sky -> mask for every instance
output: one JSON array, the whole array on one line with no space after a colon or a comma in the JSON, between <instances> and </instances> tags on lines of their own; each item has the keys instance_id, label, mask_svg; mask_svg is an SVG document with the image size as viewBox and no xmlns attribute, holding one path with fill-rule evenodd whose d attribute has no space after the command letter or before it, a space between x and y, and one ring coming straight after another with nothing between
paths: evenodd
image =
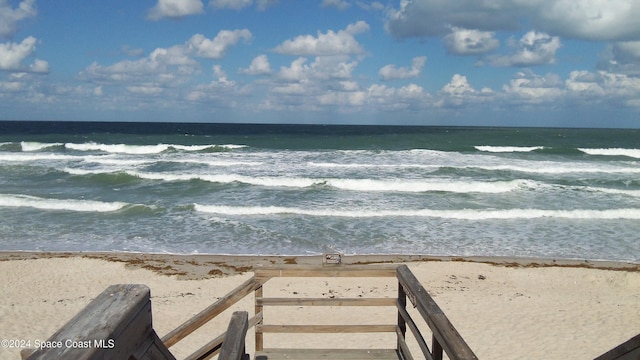
<instances>
[{"instance_id":1,"label":"sky","mask_svg":"<svg viewBox=\"0 0 640 360\"><path fill-rule=\"evenodd\" d=\"M640 127L640 0L402 0L382 1L346 0L125 0L94 1L78 0L0 0L0 120L53 120L359 124L580 127Z\"/></svg>"}]
</instances>

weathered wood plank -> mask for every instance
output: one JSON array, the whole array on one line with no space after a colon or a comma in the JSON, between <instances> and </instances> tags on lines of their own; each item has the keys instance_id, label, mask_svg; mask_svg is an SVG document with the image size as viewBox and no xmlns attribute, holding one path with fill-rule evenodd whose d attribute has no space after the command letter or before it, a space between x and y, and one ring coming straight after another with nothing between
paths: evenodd
<instances>
[{"instance_id":1,"label":"weathered wood plank","mask_svg":"<svg viewBox=\"0 0 640 360\"><path fill-rule=\"evenodd\" d=\"M247 311L238 311L233 313L228 327L226 333L224 341L219 355L218 360L242 360L245 356L245 339L249 323Z\"/></svg>"},{"instance_id":2,"label":"weathered wood plank","mask_svg":"<svg viewBox=\"0 0 640 360\"><path fill-rule=\"evenodd\" d=\"M224 332L185 358L183 360L194 360L201 359L218 354L221 348L227 333L228 332ZM262 321L262 313L260 313L249 319L248 329L254 326L258 323Z\"/></svg>"},{"instance_id":3,"label":"weathered wood plank","mask_svg":"<svg viewBox=\"0 0 640 360\"><path fill-rule=\"evenodd\" d=\"M275 277L395 277L397 265L380 265L376 266L358 265L344 265L346 266L334 267L308 266L299 266L279 267L259 269L254 270L256 277L262 281Z\"/></svg>"},{"instance_id":4,"label":"weathered wood plank","mask_svg":"<svg viewBox=\"0 0 640 360\"><path fill-rule=\"evenodd\" d=\"M51 344L60 344L54 348L40 349L30 355L28 360L61 358L68 359L127 358L134 354L138 354L153 345L153 334L151 314L150 289L144 285L122 284L110 286L91 302L81 311L48 339ZM173 359L172 355L167 351L157 358Z\"/></svg>"},{"instance_id":5,"label":"weathered wood plank","mask_svg":"<svg viewBox=\"0 0 640 360\"><path fill-rule=\"evenodd\" d=\"M392 298L256 298L256 304L264 306L395 306L397 301L396 299Z\"/></svg>"},{"instance_id":6,"label":"weathered wood plank","mask_svg":"<svg viewBox=\"0 0 640 360\"><path fill-rule=\"evenodd\" d=\"M316 349L268 349L261 352L256 352L254 360L315 360L330 359L334 360L338 359L343 360L399 360L396 350L392 349L342 349L338 350Z\"/></svg>"},{"instance_id":7,"label":"weathered wood plank","mask_svg":"<svg viewBox=\"0 0 640 360\"><path fill-rule=\"evenodd\" d=\"M165 346L170 347L202 326L212 319L261 286L254 276L229 293L182 324L177 328L162 337Z\"/></svg>"},{"instance_id":8,"label":"weathered wood plank","mask_svg":"<svg viewBox=\"0 0 640 360\"><path fill-rule=\"evenodd\" d=\"M435 359L437 359L437 345L438 343L452 360L473 359L478 359L448 319L444 313L416 278L406 265L402 265L397 268L398 280L403 287L408 297L424 318L432 331L435 342L432 351Z\"/></svg>"},{"instance_id":9,"label":"weathered wood plank","mask_svg":"<svg viewBox=\"0 0 640 360\"><path fill-rule=\"evenodd\" d=\"M267 333L363 333L386 332L395 332L396 325L257 325L256 328L258 332Z\"/></svg>"}]
</instances>

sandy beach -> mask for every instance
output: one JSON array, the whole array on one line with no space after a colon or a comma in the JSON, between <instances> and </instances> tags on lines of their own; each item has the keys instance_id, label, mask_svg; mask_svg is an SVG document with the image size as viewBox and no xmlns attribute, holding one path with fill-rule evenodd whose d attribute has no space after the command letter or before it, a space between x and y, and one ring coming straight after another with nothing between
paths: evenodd
<instances>
[{"instance_id":1,"label":"sandy beach","mask_svg":"<svg viewBox=\"0 0 640 360\"><path fill-rule=\"evenodd\" d=\"M388 255L345 257L345 263L374 264L381 263L406 263L439 305L479 358L488 359L592 359L640 332L640 264L524 259L471 258L463 259ZM6 253L0 253L0 281L3 285L0 306L0 333L3 339L35 341L46 339L112 283L144 283L151 288L154 326L160 338L252 276L252 268L271 266L321 264L320 256L289 257L90 253ZM279 279L268 289L279 296L295 293L310 296L353 296L396 297L398 284L390 280L364 278L349 282L318 279L302 281ZM223 331L233 310L253 310L253 297L249 296L210 323L206 328L193 334L170 349L178 358L182 358ZM365 336L353 338L341 335L327 338L338 347L379 347L390 339ZM304 342L305 346L314 347L314 340L291 336L264 338L271 347L285 347ZM301 321L318 314L309 309L293 307L285 314L274 314L273 317L290 317ZM1 359L20 359L20 349L2 347L0 353ZM323 320L361 316L356 310L341 313L338 309ZM254 347L251 332L246 345L251 352Z\"/></svg>"}]
</instances>

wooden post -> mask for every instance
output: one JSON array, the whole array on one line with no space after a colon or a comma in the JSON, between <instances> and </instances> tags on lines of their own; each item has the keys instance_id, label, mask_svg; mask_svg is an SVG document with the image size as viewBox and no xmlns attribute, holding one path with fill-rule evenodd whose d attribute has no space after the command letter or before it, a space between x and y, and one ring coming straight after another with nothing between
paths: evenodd
<instances>
[{"instance_id":1,"label":"wooden post","mask_svg":"<svg viewBox=\"0 0 640 360\"><path fill-rule=\"evenodd\" d=\"M255 312L256 316L261 313L260 321L256 324L255 329L255 351L262 351L264 346L264 341L263 334L259 326L264 324L263 304L262 306L261 300L263 297L263 286L259 286L255 291Z\"/></svg>"},{"instance_id":2,"label":"wooden post","mask_svg":"<svg viewBox=\"0 0 640 360\"><path fill-rule=\"evenodd\" d=\"M219 355L218 360L242 360L246 358L245 345L245 339L248 328L248 313L245 311L238 311L233 313Z\"/></svg>"},{"instance_id":3,"label":"wooden post","mask_svg":"<svg viewBox=\"0 0 640 360\"><path fill-rule=\"evenodd\" d=\"M28 360L49 359L153 359L175 359L158 337L152 327L150 291L146 285L122 284L110 286L47 340L48 348L41 348L29 355Z\"/></svg>"},{"instance_id":4,"label":"wooden post","mask_svg":"<svg viewBox=\"0 0 640 360\"><path fill-rule=\"evenodd\" d=\"M399 308L397 316L398 322L397 326L399 331L398 338L397 350L402 351L401 341L406 339L406 322ZM398 307L402 309L406 309L406 295L402 284L398 281L398 297L397 299L398 303ZM402 338L404 339L400 339L400 335Z\"/></svg>"}]
</instances>

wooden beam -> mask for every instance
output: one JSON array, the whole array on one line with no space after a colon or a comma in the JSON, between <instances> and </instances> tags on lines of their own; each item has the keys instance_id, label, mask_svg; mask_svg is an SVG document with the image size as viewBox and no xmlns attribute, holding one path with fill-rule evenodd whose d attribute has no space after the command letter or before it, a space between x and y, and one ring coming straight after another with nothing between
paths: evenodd
<instances>
[{"instance_id":1,"label":"wooden beam","mask_svg":"<svg viewBox=\"0 0 640 360\"><path fill-rule=\"evenodd\" d=\"M162 340L167 347L170 347L205 324L212 319L224 311L261 286L254 276L214 303L163 337Z\"/></svg>"},{"instance_id":2,"label":"wooden beam","mask_svg":"<svg viewBox=\"0 0 640 360\"><path fill-rule=\"evenodd\" d=\"M379 265L375 266L359 265L345 265L337 267L307 266L299 266L295 266L254 269L256 278L264 282L273 277L395 277L397 265Z\"/></svg>"},{"instance_id":3,"label":"wooden beam","mask_svg":"<svg viewBox=\"0 0 640 360\"><path fill-rule=\"evenodd\" d=\"M257 298L255 303L265 306L395 306L397 301L396 299L392 298Z\"/></svg>"},{"instance_id":4,"label":"wooden beam","mask_svg":"<svg viewBox=\"0 0 640 360\"><path fill-rule=\"evenodd\" d=\"M257 331L264 333L365 333L388 332L395 332L396 325L257 325Z\"/></svg>"},{"instance_id":5,"label":"wooden beam","mask_svg":"<svg viewBox=\"0 0 640 360\"><path fill-rule=\"evenodd\" d=\"M247 311L238 311L233 313L232 317L230 321L222 347L219 355L218 360L243 360L245 357L245 339L249 323Z\"/></svg>"}]
</instances>

